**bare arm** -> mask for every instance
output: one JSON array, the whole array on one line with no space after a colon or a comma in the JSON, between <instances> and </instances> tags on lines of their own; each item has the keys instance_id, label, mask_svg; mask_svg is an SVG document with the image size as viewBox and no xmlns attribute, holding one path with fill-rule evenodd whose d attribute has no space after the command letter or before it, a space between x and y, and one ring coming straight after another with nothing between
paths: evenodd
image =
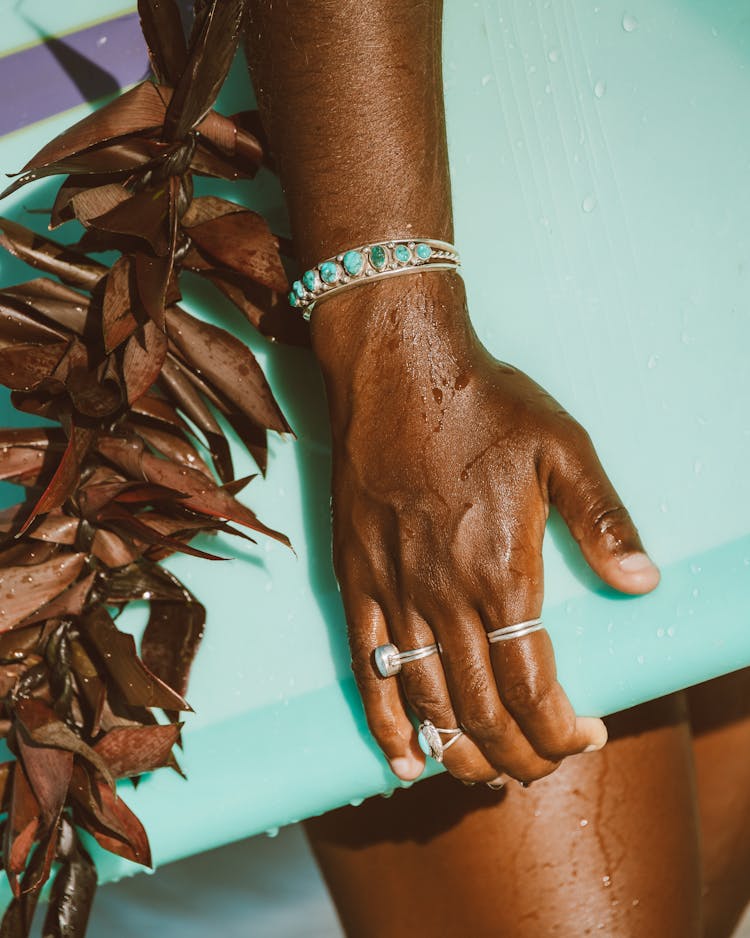
<instances>
[{"instance_id":1,"label":"bare arm","mask_svg":"<svg viewBox=\"0 0 750 938\"><path fill-rule=\"evenodd\" d=\"M549 773L564 756L603 744L607 734L600 720L576 717L556 677L551 643L545 630L490 647L485 632L540 615L543 595L541 545L550 502L557 504L592 567L613 587L636 594L655 587L659 574L645 555L635 527L608 480L584 430L532 379L488 355L470 325L462 278L454 272L421 270L404 277L369 282L325 300L313 313L311 338L325 377L332 426L334 562L346 609L354 669L373 733L399 776L413 779L424 765L395 678L380 679L370 657L375 646L391 640L404 650L439 641L442 654L405 666L398 680L413 711L443 727L461 726L467 734L446 753L446 767L462 779L488 781L504 773L526 781ZM293 236L302 269L357 243L407 236L453 239L441 74L441 2L363 5L353 0L252 0L247 49L254 82L290 209Z\"/></svg>"}]
</instances>

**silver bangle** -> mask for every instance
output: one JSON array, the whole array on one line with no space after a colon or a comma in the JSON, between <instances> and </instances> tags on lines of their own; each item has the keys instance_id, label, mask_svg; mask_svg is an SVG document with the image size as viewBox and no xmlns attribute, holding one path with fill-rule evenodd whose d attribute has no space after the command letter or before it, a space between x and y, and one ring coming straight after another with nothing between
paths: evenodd
<instances>
[{"instance_id":1,"label":"silver bangle","mask_svg":"<svg viewBox=\"0 0 750 938\"><path fill-rule=\"evenodd\" d=\"M291 306L302 310L304 319L309 320L313 307L323 299L357 284L411 272L417 269L456 269L461 265L457 249L451 243L429 238L409 238L405 239L393 239L361 245L342 252L321 262L303 273L300 279L293 282L288 298Z\"/></svg>"}]
</instances>

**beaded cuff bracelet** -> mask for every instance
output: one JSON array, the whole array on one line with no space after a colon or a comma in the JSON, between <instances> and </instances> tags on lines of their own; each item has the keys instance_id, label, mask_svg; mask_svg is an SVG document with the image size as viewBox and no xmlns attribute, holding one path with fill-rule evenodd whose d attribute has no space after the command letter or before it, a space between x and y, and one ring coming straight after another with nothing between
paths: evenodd
<instances>
[{"instance_id":1,"label":"beaded cuff bracelet","mask_svg":"<svg viewBox=\"0 0 750 938\"><path fill-rule=\"evenodd\" d=\"M288 296L291 307L302 309L304 319L309 320L314 305L323 299L347 288L374 278L391 276L410 272L417 268L442 269L457 269L460 265L460 258L454 246L445 241L426 239L394 239L362 245L331 257L303 273L301 279L295 280Z\"/></svg>"}]
</instances>

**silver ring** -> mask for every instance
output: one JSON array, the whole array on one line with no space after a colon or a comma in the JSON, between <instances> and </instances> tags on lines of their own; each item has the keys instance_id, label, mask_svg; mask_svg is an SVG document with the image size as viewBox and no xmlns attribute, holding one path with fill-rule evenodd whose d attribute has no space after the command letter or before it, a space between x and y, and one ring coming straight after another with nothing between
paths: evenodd
<instances>
[{"instance_id":1,"label":"silver ring","mask_svg":"<svg viewBox=\"0 0 750 938\"><path fill-rule=\"evenodd\" d=\"M464 734L460 728L443 728L435 726L430 720L424 720L419 727L418 740L420 747L425 754L430 756L438 762L442 762L446 751ZM445 734L450 737L444 743L440 734Z\"/></svg>"},{"instance_id":2,"label":"silver ring","mask_svg":"<svg viewBox=\"0 0 750 938\"><path fill-rule=\"evenodd\" d=\"M392 643L377 646L374 651L374 659L376 667L382 677L389 677L397 675L401 670L403 664L425 658L437 652L438 648L437 644L432 644L411 650L402 652Z\"/></svg>"},{"instance_id":3,"label":"silver ring","mask_svg":"<svg viewBox=\"0 0 750 938\"><path fill-rule=\"evenodd\" d=\"M487 639L490 644L509 640L526 636L542 629L543 625L541 618L535 618L523 622L508 626L502 627L487 633Z\"/></svg>"}]
</instances>

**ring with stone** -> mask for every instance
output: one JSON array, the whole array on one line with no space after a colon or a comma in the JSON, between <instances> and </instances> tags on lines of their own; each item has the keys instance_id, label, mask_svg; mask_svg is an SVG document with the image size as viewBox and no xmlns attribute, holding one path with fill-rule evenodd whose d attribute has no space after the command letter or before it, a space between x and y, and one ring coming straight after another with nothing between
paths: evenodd
<instances>
[{"instance_id":1,"label":"ring with stone","mask_svg":"<svg viewBox=\"0 0 750 938\"><path fill-rule=\"evenodd\" d=\"M487 633L488 642L492 644L526 636L542 629L543 625L541 618L535 618L512 625L499 628Z\"/></svg>"},{"instance_id":2,"label":"ring with stone","mask_svg":"<svg viewBox=\"0 0 750 938\"><path fill-rule=\"evenodd\" d=\"M464 734L460 728L443 728L435 726L430 720L425 720L419 725L418 740L421 749L427 755L442 763L445 752ZM449 738L444 742L440 734L446 734Z\"/></svg>"},{"instance_id":3,"label":"ring with stone","mask_svg":"<svg viewBox=\"0 0 750 938\"><path fill-rule=\"evenodd\" d=\"M401 670L403 663L419 660L430 656L438 651L438 644L432 644L401 653L393 643L377 646L373 652L375 665L380 675L385 678L397 675Z\"/></svg>"}]
</instances>

